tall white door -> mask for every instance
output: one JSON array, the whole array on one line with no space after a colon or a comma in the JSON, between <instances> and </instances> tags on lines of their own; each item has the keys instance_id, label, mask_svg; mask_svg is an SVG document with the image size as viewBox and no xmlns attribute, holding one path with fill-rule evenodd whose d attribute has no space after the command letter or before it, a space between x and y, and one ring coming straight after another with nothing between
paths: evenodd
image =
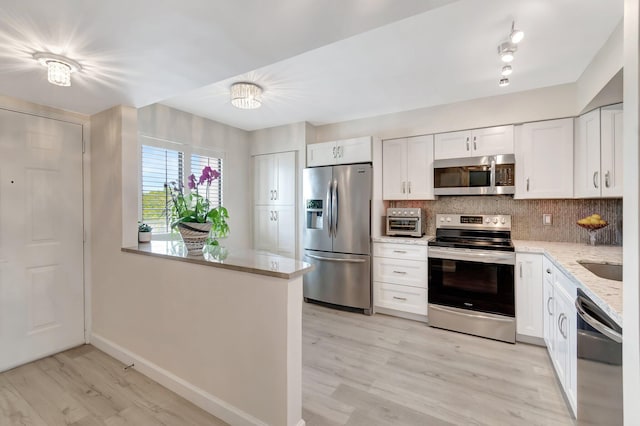
<instances>
[{"instance_id":1,"label":"tall white door","mask_svg":"<svg viewBox=\"0 0 640 426\"><path fill-rule=\"evenodd\" d=\"M84 338L83 232L82 127L77 125L4 110L0 110L0 372L83 343Z\"/></svg>"}]
</instances>

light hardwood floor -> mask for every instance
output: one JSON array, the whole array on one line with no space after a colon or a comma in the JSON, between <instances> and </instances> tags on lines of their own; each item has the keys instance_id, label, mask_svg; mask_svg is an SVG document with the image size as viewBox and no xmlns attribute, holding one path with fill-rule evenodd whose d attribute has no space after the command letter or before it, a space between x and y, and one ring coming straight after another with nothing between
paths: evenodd
<instances>
[{"instance_id":1,"label":"light hardwood floor","mask_svg":"<svg viewBox=\"0 0 640 426\"><path fill-rule=\"evenodd\" d=\"M0 426L24 425L45 426L70 425L86 426L101 425L113 426L132 425L140 426L153 425L181 426L190 425L226 425L223 422L134 370L123 370L124 365L90 345L85 345L17 368L0 374Z\"/></svg>"},{"instance_id":2,"label":"light hardwood floor","mask_svg":"<svg viewBox=\"0 0 640 426\"><path fill-rule=\"evenodd\" d=\"M303 304L303 417L309 426L368 425L572 425L572 421L553 372L553 368L544 348L523 344L514 345L432 328L420 323L378 314L368 318L360 314L338 311L311 304Z\"/></svg>"},{"instance_id":3,"label":"light hardwood floor","mask_svg":"<svg viewBox=\"0 0 640 426\"><path fill-rule=\"evenodd\" d=\"M424 324L383 315L365 316L360 314L338 311L306 303L303 307L303 417L309 426L367 425L569 425L573 423L563 400L545 349L523 344L513 345L431 328ZM91 346L83 346L0 374L0 425L105 425L109 426L132 425L223 425L223 422L133 370L123 370L124 365Z\"/></svg>"}]
</instances>

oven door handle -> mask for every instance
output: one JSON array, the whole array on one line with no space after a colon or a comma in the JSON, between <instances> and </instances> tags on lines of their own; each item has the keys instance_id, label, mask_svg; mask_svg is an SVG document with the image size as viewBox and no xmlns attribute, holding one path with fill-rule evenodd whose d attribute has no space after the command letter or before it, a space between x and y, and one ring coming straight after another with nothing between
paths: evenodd
<instances>
[{"instance_id":1,"label":"oven door handle","mask_svg":"<svg viewBox=\"0 0 640 426\"><path fill-rule=\"evenodd\" d=\"M479 250L447 248L430 246L428 249L428 258L440 259L464 261L482 263L500 264L511 265L515 265L515 252L503 252L487 250Z\"/></svg>"}]
</instances>

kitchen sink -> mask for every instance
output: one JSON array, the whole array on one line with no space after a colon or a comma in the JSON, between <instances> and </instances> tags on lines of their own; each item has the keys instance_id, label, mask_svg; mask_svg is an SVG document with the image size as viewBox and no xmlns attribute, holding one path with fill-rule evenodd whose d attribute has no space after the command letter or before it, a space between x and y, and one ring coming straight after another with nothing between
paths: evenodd
<instances>
[{"instance_id":1,"label":"kitchen sink","mask_svg":"<svg viewBox=\"0 0 640 426\"><path fill-rule=\"evenodd\" d=\"M578 261L578 263L594 274L602 278L618 281L622 281L622 277L623 269L622 264L607 263L603 263L586 261Z\"/></svg>"}]
</instances>

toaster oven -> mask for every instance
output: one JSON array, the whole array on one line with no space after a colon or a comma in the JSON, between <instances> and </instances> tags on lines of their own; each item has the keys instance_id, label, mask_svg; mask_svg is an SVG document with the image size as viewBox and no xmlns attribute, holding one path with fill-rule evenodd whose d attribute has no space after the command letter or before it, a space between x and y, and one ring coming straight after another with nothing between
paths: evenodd
<instances>
[{"instance_id":1,"label":"toaster oven","mask_svg":"<svg viewBox=\"0 0 640 426\"><path fill-rule=\"evenodd\" d=\"M421 237L424 235L425 224L425 220L423 212L421 208L387 208L386 225L386 236L398 236Z\"/></svg>"}]
</instances>

